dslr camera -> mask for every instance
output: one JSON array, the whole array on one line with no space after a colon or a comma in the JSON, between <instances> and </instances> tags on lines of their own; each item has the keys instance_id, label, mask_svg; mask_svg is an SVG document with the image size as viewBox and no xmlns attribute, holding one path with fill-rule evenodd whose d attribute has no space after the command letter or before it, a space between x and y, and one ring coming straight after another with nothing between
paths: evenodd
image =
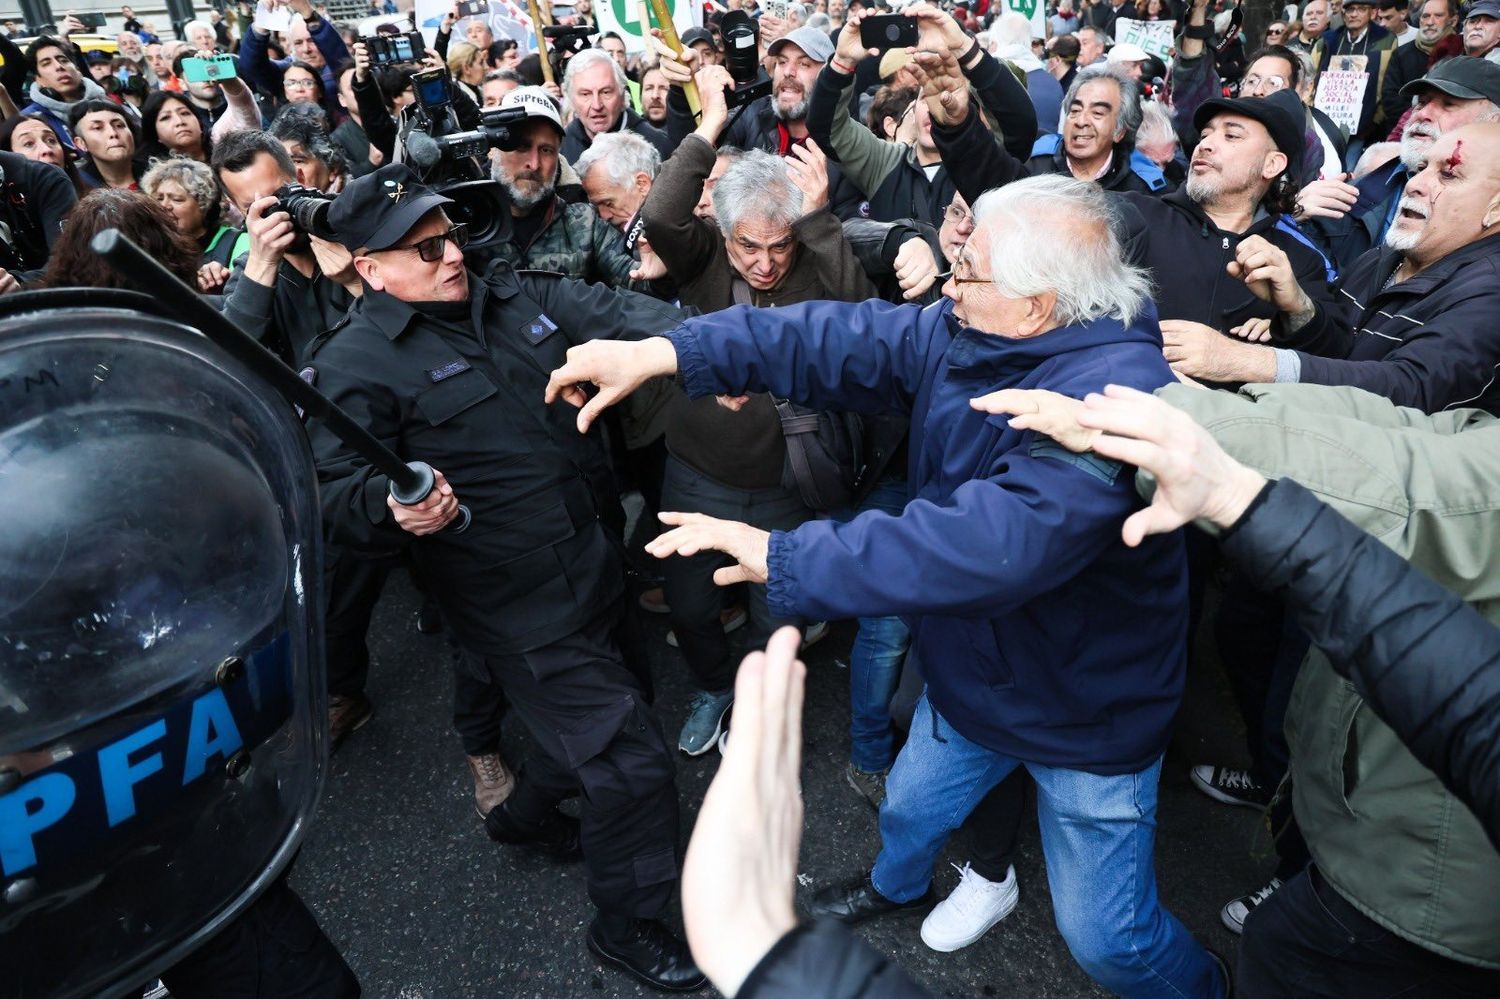
<instances>
[{"instance_id":1,"label":"dslr camera","mask_svg":"<svg viewBox=\"0 0 1500 999\"><path fill-rule=\"evenodd\" d=\"M388 34L378 33L374 35L361 37L360 40L366 47L372 66L381 66L402 63L420 62L425 54L425 42L420 32L409 32L402 34Z\"/></svg>"},{"instance_id":2,"label":"dslr camera","mask_svg":"<svg viewBox=\"0 0 1500 999\"><path fill-rule=\"evenodd\" d=\"M758 59L759 28L757 22L742 10L732 10L725 14L720 23L720 32L724 47L724 65L735 84L734 89L725 93L727 107L731 109L748 104L771 93L772 81L762 68Z\"/></svg>"},{"instance_id":3,"label":"dslr camera","mask_svg":"<svg viewBox=\"0 0 1500 999\"><path fill-rule=\"evenodd\" d=\"M336 240L336 234L328 222L328 212L335 196L295 183L287 183L273 193L278 202L267 214L278 211L286 212L299 233L316 236L326 240Z\"/></svg>"}]
</instances>

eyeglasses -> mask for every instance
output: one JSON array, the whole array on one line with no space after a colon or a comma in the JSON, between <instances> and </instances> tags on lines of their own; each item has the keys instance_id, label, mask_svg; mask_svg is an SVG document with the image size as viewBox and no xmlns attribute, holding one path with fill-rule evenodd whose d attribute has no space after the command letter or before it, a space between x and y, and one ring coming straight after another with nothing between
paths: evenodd
<instances>
[{"instance_id":1,"label":"eyeglasses","mask_svg":"<svg viewBox=\"0 0 1500 999\"><path fill-rule=\"evenodd\" d=\"M443 258L445 251L445 243L451 241L460 251L470 242L466 223L456 223L444 232L407 245L387 247L386 251L401 251L416 250L423 262L437 262Z\"/></svg>"},{"instance_id":2,"label":"eyeglasses","mask_svg":"<svg viewBox=\"0 0 1500 999\"><path fill-rule=\"evenodd\" d=\"M944 217L945 221L955 226L964 225L972 226L974 221L972 213L966 208L951 204L944 211Z\"/></svg>"},{"instance_id":3,"label":"eyeglasses","mask_svg":"<svg viewBox=\"0 0 1500 999\"><path fill-rule=\"evenodd\" d=\"M293 79L283 79L284 89L289 90L315 90L317 86L316 82L312 78L306 79L293 78Z\"/></svg>"},{"instance_id":4,"label":"eyeglasses","mask_svg":"<svg viewBox=\"0 0 1500 999\"><path fill-rule=\"evenodd\" d=\"M1252 75L1244 78L1242 85L1242 91L1248 91L1265 88L1272 92L1288 88L1288 82L1285 77L1275 75L1262 77L1257 75Z\"/></svg>"}]
</instances>

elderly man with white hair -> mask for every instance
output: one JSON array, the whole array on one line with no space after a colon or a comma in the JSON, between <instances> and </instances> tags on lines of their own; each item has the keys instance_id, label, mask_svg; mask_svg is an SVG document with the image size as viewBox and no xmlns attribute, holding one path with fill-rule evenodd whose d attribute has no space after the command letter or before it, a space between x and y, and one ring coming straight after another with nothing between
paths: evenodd
<instances>
[{"instance_id":1,"label":"elderly man with white hair","mask_svg":"<svg viewBox=\"0 0 1500 999\"><path fill-rule=\"evenodd\" d=\"M574 116L565 131L561 153L571 163L576 163L598 135L624 131L633 132L650 142L663 160L672 154L672 149L666 133L649 124L628 105L629 81L620 65L610 53L602 49L586 49L568 61L562 88Z\"/></svg>"},{"instance_id":2,"label":"elderly man with white hair","mask_svg":"<svg viewBox=\"0 0 1500 999\"><path fill-rule=\"evenodd\" d=\"M599 135L573 165L586 194L600 218L622 230L641 208L661 167L662 158L655 148L640 136L627 132Z\"/></svg>"},{"instance_id":3,"label":"elderly man with white hair","mask_svg":"<svg viewBox=\"0 0 1500 999\"><path fill-rule=\"evenodd\" d=\"M1038 814L1056 921L1076 960L1102 986L1121 995L1223 996L1228 973L1158 901L1152 858L1159 773L1185 677L1187 600L1183 540L1175 531L1128 547L1118 524L1138 506L1129 472L1115 460L1082 460L1050 439L973 409L970 398L999 388L1042 388L1078 399L1113 382L1148 392L1169 382L1145 272L1124 261L1113 204L1097 186L1059 175L1022 180L984 195L975 206L976 225L944 289L947 302L929 307L813 303L773 309L733 309L689 320L663 338L575 347L546 390L580 405L580 429L649 377L677 374L691 398L766 391L813 406L910 415L909 502L899 515L868 511L845 523L822 519L774 533L694 514L662 514L675 528L648 546L659 557L716 550L735 560L714 579L765 583L772 611L781 616L842 618L899 612L912 622L914 650L930 668L908 739L889 777L880 819L882 848L872 870L816 893L812 913L851 922L932 904L933 865L949 835L992 786L1023 765L1039 785Z\"/></svg>"}]
</instances>

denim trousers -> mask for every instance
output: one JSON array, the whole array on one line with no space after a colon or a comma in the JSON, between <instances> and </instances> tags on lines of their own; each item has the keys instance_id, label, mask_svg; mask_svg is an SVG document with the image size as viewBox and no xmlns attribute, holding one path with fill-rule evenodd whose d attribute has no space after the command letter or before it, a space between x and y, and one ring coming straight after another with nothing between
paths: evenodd
<instances>
[{"instance_id":1,"label":"denim trousers","mask_svg":"<svg viewBox=\"0 0 1500 999\"><path fill-rule=\"evenodd\" d=\"M883 844L871 877L879 893L898 902L918 898L929 889L937 856L949 836L988 791L1019 766L1025 766L1037 783L1040 832L1056 923L1075 960L1099 985L1125 997L1221 997L1224 987L1212 958L1158 901L1153 855L1160 758L1140 772L1109 776L1045 766L1007 757L969 741L935 712L924 695L918 703L909 737L887 780L887 796L879 817Z\"/></svg>"},{"instance_id":2,"label":"denim trousers","mask_svg":"<svg viewBox=\"0 0 1500 999\"><path fill-rule=\"evenodd\" d=\"M850 739L850 762L859 769L868 772L886 771L891 765L895 755L890 705L900 677L903 661L910 643L910 632L898 616L859 618L857 634L851 649L849 662L851 701ZM856 509L841 511L835 518L845 523L862 513L873 510L899 516L907 503L907 485L905 480L881 480Z\"/></svg>"}]
</instances>

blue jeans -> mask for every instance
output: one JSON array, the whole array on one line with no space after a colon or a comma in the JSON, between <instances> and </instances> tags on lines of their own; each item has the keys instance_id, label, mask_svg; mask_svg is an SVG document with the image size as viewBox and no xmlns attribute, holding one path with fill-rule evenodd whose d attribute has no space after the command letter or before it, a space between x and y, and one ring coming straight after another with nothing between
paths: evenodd
<instances>
[{"instance_id":1,"label":"blue jeans","mask_svg":"<svg viewBox=\"0 0 1500 999\"><path fill-rule=\"evenodd\" d=\"M1140 772L1109 777L1010 759L967 740L933 710L924 695L918 703L910 734L887 781L887 795L879 817L883 845L872 872L873 885L886 897L899 902L918 898L928 890L937 856L948 837L988 791L1018 766L1025 766L1037 783L1040 832L1057 926L1080 966L1100 985L1125 997L1221 997L1224 987L1211 957L1158 901L1153 862L1155 816L1161 759Z\"/></svg>"},{"instance_id":2,"label":"blue jeans","mask_svg":"<svg viewBox=\"0 0 1500 999\"><path fill-rule=\"evenodd\" d=\"M910 632L898 616L859 618L859 628L850 653L851 720L850 725L850 761L860 770L875 772L887 770L892 764L895 755L890 703L898 685L902 664L910 642ZM907 483L901 480L881 480L857 509L839 512L835 519L845 522L870 509L899 516L907 501Z\"/></svg>"}]
</instances>

